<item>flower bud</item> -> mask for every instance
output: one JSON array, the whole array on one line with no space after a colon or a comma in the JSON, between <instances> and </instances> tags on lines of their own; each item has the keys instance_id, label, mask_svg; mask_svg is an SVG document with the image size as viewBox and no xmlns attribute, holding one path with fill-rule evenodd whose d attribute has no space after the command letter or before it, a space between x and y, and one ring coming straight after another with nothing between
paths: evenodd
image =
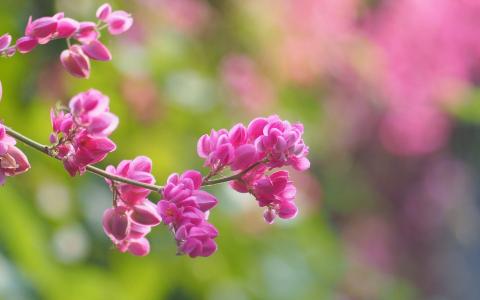
<instances>
[{"instance_id":1,"label":"flower bud","mask_svg":"<svg viewBox=\"0 0 480 300\"><path fill-rule=\"evenodd\" d=\"M57 36L60 38L68 38L74 35L77 30L78 30L80 26L79 22L73 19L69 18L63 18L58 21L57 32Z\"/></svg>"},{"instance_id":2,"label":"flower bud","mask_svg":"<svg viewBox=\"0 0 480 300\"><path fill-rule=\"evenodd\" d=\"M82 48L83 52L89 57L95 60L104 61L108 61L112 59L111 53L110 52L107 47L97 40L93 40L83 45Z\"/></svg>"},{"instance_id":3,"label":"flower bud","mask_svg":"<svg viewBox=\"0 0 480 300\"><path fill-rule=\"evenodd\" d=\"M57 29L58 20L52 17L43 17L33 21L33 22L27 25L27 29L26 31L29 36L42 40L50 38L56 31Z\"/></svg>"},{"instance_id":4,"label":"flower bud","mask_svg":"<svg viewBox=\"0 0 480 300\"><path fill-rule=\"evenodd\" d=\"M92 22L82 22L79 24L79 28L75 36L75 38L81 42L82 43L87 43L98 38L99 34L97 30L96 24Z\"/></svg>"},{"instance_id":5,"label":"flower bud","mask_svg":"<svg viewBox=\"0 0 480 300\"><path fill-rule=\"evenodd\" d=\"M159 224L161 220L160 216L158 214L154 205L142 204L144 205L135 205L133 208L133 212L131 216L132 220L142 225L155 226Z\"/></svg>"},{"instance_id":6,"label":"flower bud","mask_svg":"<svg viewBox=\"0 0 480 300\"><path fill-rule=\"evenodd\" d=\"M133 20L130 14L129 14L124 11L116 11L112 13L111 13L107 20L106 21L108 24L108 28L109 32L113 35L117 35L121 34L125 32L132 26L133 22Z\"/></svg>"},{"instance_id":7,"label":"flower bud","mask_svg":"<svg viewBox=\"0 0 480 300\"><path fill-rule=\"evenodd\" d=\"M89 59L83 52L80 46L75 45L67 49L62 52L60 58L62 64L70 74L77 77L84 78L88 78L90 73L90 64Z\"/></svg>"},{"instance_id":8,"label":"flower bud","mask_svg":"<svg viewBox=\"0 0 480 300\"><path fill-rule=\"evenodd\" d=\"M97 18L102 21L106 21L107 19L110 15L112 11L112 7L107 3L106 3L102 5L97 9L96 16Z\"/></svg>"},{"instance_id":9,"label":"flower bud","mask_svg":"<svg viewBox=\"0 0 480 300\"><path fill-rule=\"evenodd\" d=\"M146 238L142 238L140 239L131 241L129 244L128 248L128 252L129 252L134 255L139 256L143 256L147 255L150 251L150 246L149 242Z\"/></svg>"},{"instance_id":10,"label":"flower bud","mask_svg":"<svg viewBox=\"0 0 480 300\"><path fill-rule=\"evenodd\" d=\"M11 35L7 34L3 34L5 35L0 36L0 51L2 51L9 47L12 40L12 39Z\"/></svg>"},{"instance_id":11,"label":"flower bud","mask_svg":"<svg viewBox=\"0 0 480 300\"><path fill-rule=\"evenodd\" d=\"M26 36L19 38L16 42L16 47L20 53L27 53L33 50L38 44L37 40L34 38L27 36Z\"/></svg>"}]
</instances>

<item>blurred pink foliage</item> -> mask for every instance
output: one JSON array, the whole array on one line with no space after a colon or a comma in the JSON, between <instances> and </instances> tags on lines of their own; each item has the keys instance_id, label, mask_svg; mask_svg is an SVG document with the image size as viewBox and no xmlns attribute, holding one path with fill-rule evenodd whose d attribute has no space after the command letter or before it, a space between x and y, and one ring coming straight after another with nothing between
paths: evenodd
<instances>
[{"instance_id":1,"label":"blurred pink foliage","mask_svg":"<svg viewBox=\"0 0 480 300\"><path fill-rule=\"evenodd\" d=\"M480 5L479 1L437 0L433 6L431 1L404 0L400 1L389 1L375 13L371 21L372 29L371 41L379 48L380 58L385 66L379 86L383 91L386 100L387 112L381 128L382 141L386 148L395 154L412 155L429 153L443 146L448 138L450 123L447 116L441 111L443 105L448 101L468 83L475 68L479 67L480 51L480 40L478 36Z\"/></svg>"}]
</instances>

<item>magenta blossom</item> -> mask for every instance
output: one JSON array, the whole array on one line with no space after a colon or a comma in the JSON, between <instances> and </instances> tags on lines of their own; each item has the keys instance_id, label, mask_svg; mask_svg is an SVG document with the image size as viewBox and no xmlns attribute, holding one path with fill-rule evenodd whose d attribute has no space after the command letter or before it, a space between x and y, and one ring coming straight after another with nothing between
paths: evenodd
<instances>
[{"instance_id":1,"label":"magenta blossom","mask_svg":"<svg viewBox=\"0 0 480 300\"><path fill-rule=\"evenodd\" d=\"M0 123L0 185L3 185L7 176L15 176L24 173L30 169L30 165L28 160L25 154L19 149L16 146L15 148L16 140L8 135L7 135L5 127Z\"/></svg>"},{"instance_id":2,"label":"magenta blossom","mask_svg":"<svg viewBox=\"0 0 480 300\"><path fill-rule=\"evenodd\" d=\"M127 251L135 255L140 256L148 254L150 250L149 242L145 237L150 231L152 227L157 225L162 221L155 205L146 198L151 191L147 189L129 184L117 182L113 183L112 181L107 179L107 182L114 193L114 207L106 210L103 219L103 224L104 230L118 249L122 252ZM115 175L145 183L154 184L155 180L151 174L152 166L152 161L147 157L141 156L131 160L125 160L120 163L117 168L111 166L107 167L106 171Z\"/></svg>"},{"instance_id":3,"label":"magenta blossom","mask_svg":"<svg viewBox=\"0 0 480 300\"><path fill-rule=\"evenodd\" d=\"M214 226L207 222L208 213L217 203L217 199L212 195L200 189L203 180L201 174L196 171L191 170L185 172L181 175L177 174L172 174L168 179L163 192L163 199L157 203L157 209L164 223L169 226L174 231L178 247L178 251L191 257L204 256L210 256L216 251L217 246L213 239L219 234Z\"/></svg>"},{"instance_id":4,"label":"magenta blossom","mask_svg":"<svg viewBox=\"0 0 480 300\"><path fill-rule=\"evenodd\" d=\"M238 175L242 174L241 178L231 181L230 186L235 190L242 193L250 193L255 196L260 206L267 208L264 215L265 220L269 223L273 222L276 216L285 219L295 218L297 212L297 208L293 201L295 197L296 191L287 171L278 171L270 175L265 174L270 170L282 167L291 166L300 172L310 168L310 162L307 157L309 151L303 140L303 125L299 123L295 124L281 120L277 115L266 118L256 118L246 127L239 123L229 130L223 129L211 131L210 135L202 135L197 144L197 152L199 156L205 159L205 165L211 168L210 177L218 174L227 166ZM163 203L161 207L167 220L172 220L178 217L179 211L169 204Z\"/></svg>"},{"instance_id":5,"label":"magenta blossom","mask_svg":"<svg viewBox=\"0 0 480 300\"><path fill-rule=\"evenodd\" d=\"M250 140L254 143L257 150L261 156L268 158L270 167L279 167L289 165L293 166L297 171L304 171L310 167L310 162L306 157L308 154L308 148L305 144L302 138L304 129L302 124L291 124L287 121L282 121L279 117L274 115L267 118L258 118L252 121L248 127L248 135Z\"/></svg>"},{"instance_id":6,"label":"magenta blossom","mask_svg":"<svg viewBox=\"0 0 480 300\"><path fill-rule=\"evenodd\" d=\"M85 54L80 46L74 45L69 48L63 51L60 56L60 60L65 69L72 75L76 77L83 78L88 78L90 74L90 63L89 59Z\"/></svg>"},{"instance_id":7,"label":"magenta blossom","mask_svg":"<svg viewBox=\"0 0 480 300\"><path fill-rule=\"evenodd\" d=\"M112 174L149 184L155 184L155 179L151 173L152 167L152 162L148 157L140 156L132 160L123 160L116 168L113 166L107 166L106 171ZM120 199L127 205L134 205L142 202L151 192L150 190L144 188L123 183L115 183L115 189ZM107 183L113 188L111 180L107 180Z\"/></svg>"},{"instance_id":8,"label":"magenta blossom","mask_svg":"<svg viewBox=\"0 0 480 300\"><path fill-rule=\"evenodd\" d=\"M69 106L75 123L86 128L89 133L98 136L108 136L115 130L119 122L118 117L109 112L109 98L94 88L73 97L70 102Z\"/></svg>"},{"instance_id":9,"label":"magenta blossom","mask_svg":"<svg viewBox=\"0 0 480 300\"><path fill-rule=\"evenodd\" d=\"M131 15L123 11L112 11L110 4L104 4L97 10L98 23L92 22L80 22L71 18L65 17L64 13L58 13L53 16L42 17L34 20L30 16L25 31L25 35L21 37L15 42L15 46L9 47L11 40L11 36L7 34L0 36L0 55L11 56L17 51L21 53L27 53L33 50L37 45L46 44L51 41L57 39L67 39L68 49L61 52L60 59L61 63L69 73L76 77L83 78L88 78L90 73L90 63L89 58L100 61L109 61L112 57L108 48L98 40L100 36L100 31L106 27L112 35L117 35L125 32L132 26L133 22Z\"/></svg>"},{"instance_id":10,"label":"magenta blossom","mask_svg":"<svg viewBox=\"0 0 480 300\"><path fill-rule=\"evenodd\" d=\"M160 218L156 212L155 205L144 198L144 203L140 206L129 207L125 206L119 206L107 209L104 213L103 220L103 227L105 232L116 246L122 253L127 251L136 256L144 256L148 254L150 250L150 245L145 236L151 231L151 227L160 224Z\"/></svg>"},{"instance_id":11,"label":"magenta blossom","mask_svg":"<svg viewBox=\"0 0 480 300\"><path fill-rule=\"evenodd\" d=\"M87 165L97 163L104 159L108 154L116 149L116 145L108 137L118 125L118 118L109 111L109 98L96 90L92 89L78 94L72 98L69 104L70 112L66 114L63 110L58 112L51 110L51 120L53 132L49 139L52 142L57 153L57 158L63 160L65 168L71 176L84 173Z\"/></svg>"}]
</instances>

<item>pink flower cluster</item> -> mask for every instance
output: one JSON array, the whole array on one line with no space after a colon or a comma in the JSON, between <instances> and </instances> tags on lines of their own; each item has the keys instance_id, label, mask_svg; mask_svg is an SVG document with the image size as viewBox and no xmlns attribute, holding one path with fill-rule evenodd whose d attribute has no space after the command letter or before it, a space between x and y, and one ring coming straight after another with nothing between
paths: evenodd
<instances>
[{"instance_id":1,"label":"pink flower cluster","mask_svg":"<svg viewBox=\"0 0 480 300\"><path fill-rule=\"evenodd\" d=\"M108 48L99 41L100 31L104 28L108 28L109 33L113 35L118 35L128 30L134 24L131 15L123 11L112 11L110 4L104 4L98 9L97 13L98 23L90 22L81 22L64 16L64 13L58 13L50 17L43 17L33 20L30 16L25 31L25 35L17 40L14 46L10 46L12 38L9 34L0 35L0 55L11 56L17 51L21 53L27 53L31 51L39 44L45 44L56 39L67 39L68 48L61 53L60 58L61 62L68 72L74 76L84 78L88 78L90 73L90 59L101 61L109 61L112 57ZM71 45L72 38L80 43Z\"/></svg>"},{"instance_id":2,"label":"pink flower cluster","mask_svg":"<svg viewBox=\"0 0 480 300\"><path fill-rule=\"evenodd\" d=\"M91 89L73 97L70 102L68 113L62 110L58 111L52 109L51 114L51 119L53 130L50 140L53 144L52 149L55 153L56 157L62 160L66 169L71 176L84 173L87 165L97 163L104 159L108 154L116 149L116 145L108 137L116 128L118 124L118 118L109 111L109 98L97 90Z\"/></svg>"},{"instance_id":3,"label":"pink flower cluster","mask_svg":"<svg viewBox=\"0 0 480 300\"><path fill-rule=\"evenodd\" d=\"M25 154L19 149L15 146L16 140L8 135L7 135L5 127L0 123L0 185L4 184L7 176L13 176L21 174L29 170L30 166L29 162Z\"/></svg>"},{"instance_id":4,"label":"pink flower cluster","mask_svg":"<svg viewBox=\"0 0 480 300\"><path fill-rule=\"evenodd\" d=\"M269 170L286 166L291 166L300 172L310 168L310 162L306 157L308 153L308 149L302 138L304 130L302 124L291 124L275 115L267 118L256 118L246 127L242 124L238 124L229 130L223 129L218 131L212 130L210 135L203 135L199 140L197 146L198 155L205 159L205 165L211 168L210 176L214 176L228 166L232 170L244 175L230 184L237 192L253 194L261 207L266 207L265 218L268 223L272 222L276 215L282 218L292 218L296 215L297 209L293 201L295 197L296 190L289 178L288 171L279 171L270 175L266 174Z\"/></svg>"},{"instance_id":5,"label":"pink flower cluster","mask_svg":"<svg viewBox=\"0 0 480 300\"><path fill-rule=\"evenodd\" d=\"M105 232L115 245L122 252L129 252L134 255L141 256L147 255L150 250L149 242L145 236L151 231L151 227L158 225L161 220L154 204L146 198L151 191L144 188L123 183L106 180L114 194L114 207L108 209L104 212L103 219L103 227ZM123 160L116 168L113 166L108 166L106 170L108 172L126 178L149 184L155 184L155 179L151 173L152 167L152 163L150 159L144 156L140 156L132 160Z\"/></svg>"},{"instance_id":6,"label":"pink flower cluster","mask_svg":"<svg viewBox=\"0 0 480 300\"><path fill-rule=\"evenodd\" d=\"M206 185L229 182L236 191L244 193L248 192L255 196L260 207L265 207L264 219L271 224L277 216L286 219L296 217L297 208L294 202L296 189L285 170L269 171L290 165L300 172L309 168L308 149L303 140L303 124L291 124L275 116L254 119L247 127L239 123L230 129L212 130L210 135L204 135L198 140L197 149L199 156L205 159L205 165L210 168L210 173L204 178L199 171L189 170L181 174L175 173L169 176L165 186L157 186L152 171L152 162L148 157L140 156L132 160L123 160L117 167L109 166L103 171L91 165L101 161L117 147L109 138L118 125L120 120L109 110L109 98L97 90L91 89L73 96L67 107L59 106L50 113L53 131L50 136L51 146L47 147L34 142L8 128L8 132L30 146L62 161L65 168L71 176L81 175L88 170L104 177L113 194L113 206L105 210L102 220L104 231L119 251L139 256L147 255L150 251L150 243L146 237L153 227L163 222L173 234L179 254L185 254L193 258L210 256L218 249L215 240L219 232L208 220L210 212L218 203L216 197L200 188ZM34 20L30 18L24 36L16 41L15 46L10 46L12 39L8 33L0 37L0 55L9 56L16 52L25 53L32 51L38 44L45 44L55 39L64 38L70 47L61 53L61 62L70 73L78 77L88 77L90 70L90 58L103 61L112 59L109 50L98 40L101 29L107 28L112 35L123 33L131 27L132 19L128 13L121 11L112 11L110 4L104 4L97 11L98 24L65 18L63 13ZM7 134L7 128L0 123L0 184L4 183L6 177L21 174L29 169L30 165L25 154L15 147L16 140ZM147 198L153 190L160 193L163 197L156 205ZM227 167L237 174L214 180ZM80 44L70 45L70 39L76 40ZM2 86L0 81L0 100L2 95Z\"/></svg>"},{"instance_id":7,"label":"pink flower cluster","mask_svg":"<svg viewBox=\"0 0 480 300\"><path fill-rule=\"evenodd\" d=\"M193 170L185 172L181 175L175 173L169 177L163 191L163 200L158 202L157 207L159 213L164 223L169 226L173 233L177 242L179 253L184 253L191 257L204 256L204 257L212 255L216 251L217 247L214 239L218 234L217 229L211 224L207 222L209 212L217 203L217 199L212 195L200 189L203 180L201 174Z\"/></svg>"}]
</instances>

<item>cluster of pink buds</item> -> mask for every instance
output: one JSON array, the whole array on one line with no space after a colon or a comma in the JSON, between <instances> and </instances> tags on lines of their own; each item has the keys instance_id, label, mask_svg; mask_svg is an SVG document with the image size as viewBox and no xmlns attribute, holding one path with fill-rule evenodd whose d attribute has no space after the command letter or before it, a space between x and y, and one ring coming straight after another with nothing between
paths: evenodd
<instances>
[{"instance_id":1,"label":"cluster of pink buds","mask_svg":"<svg viewBox=\"0 0 480 300\"><path fill-rule=\"evenodd\" d=\"M123 183L116 182L106 179L114 195L113 203L113 207L106 210L103 216L103 227L105 232L117 248L122 252L129 252L138 256L143 256L148 254L150 250L149 241L144 237L151 231L151 227L160 224L161 218L157 212L155 204L148 200L147 197L151 191L144 188ZM152 163L150 159L141 155L133 160L123 160L117 167L111 166L107 167L106 171L113 174L126 178L149 184L154 184L155 180L151 173L152 167Z\"/></svg>"},{"instance_id":2,"label":"cluster of pink buds","mask_svg":"<svg viewBox=\"0 0 480 300\"><path fill-rule=\"evenodd\" d=\"M242 124L238 124L229 130L223 129L218 131L212 130L210 135L203 135L199 140L197 146L198 155L205 159L205 166L209 167L211 171L208 177L212 177L227 167L243 175L230 183L233 189L242 193L251 193L257 200L259 205L266 208L264 219L271 224L276 216L286 219L293 218L298 211L293 201L295 197L296 190L289 177L288 171L278 171L270 175L266 173L273 169L287 166L291 166L300 172L310 168L310 162L306 157L308 153L308 149L302 138L304 129L302 124L291 124L275 115L267 118L256 118L246 127Z\"/></svg>"},{"instance_id":3,"label":"cluster of pink buds","mask_svg":"<svg viewBox=\"0 0 480 300\"><path fill-rule=\"evenodd\" d=\"M16 140L8 135L7 134L4 125L0 124L0 185L4 184L7 176L13 176L21 174L29 170L30 166L29 162L25 154L19 149L15 146Z\"/></svg>"},{"instance_id":4,"label":"cluster of pink buds","mask_svg":"<svg viewBox=\"0 0 480 300\"><path fill-rule=\"evenodd\" d=\"M177 242L179 253L188 255L191 257L204 256L204 257L212 255L217 250L217 245L213 239L218 235L218 231L214 226L207 222L209 212L217 203L217 199L212 195L200 189L203 181L202 175L197 171L191 170L185 172L181 175L174 173L168 179L163 191L163 200L159 201L157 205L158 211L164 223L169 226Z\"/></svg>"},{"instance_id":5,"label":"cluster of pink buds","mask_svg":"<svg viewBox=\"0 0 480 300\"><path fill-rule=\"evenodd\" d=\"M123 11L112 11L110 4L105 4L100 6L97 12L98 22L80 22L71 18L65 17L63 13L58 13L50 17L43 17L33 20L30 16L25 31L25 35L17 40L14 46L10 46L12 38L9 34L5 34L0 37L0 55L8 57L14 55L16 51L23 53L27 53L33 50L37 45L45 44L56 39L66 39L68 48L61 53L60 58L61 62L68 72L74 76L84 78L88 78L90 73L90 59L101 61L109 61L112 57L110 52L106 46L99 41L101 29L108 28L109 34L117 35L126 31L134 24L131 15ZM72 44L72 40L78 41L78 44Z\"/></svg>"},{"instance_id":6,"label":"cluster of pink buds","mask_svg":"<svg viewBox=\"0 0 480 300\"><path fill-rule=\"evenodd\" d=\"M108 154L116 149L116 145L108 137L116 128L118 124L118 118L109 111L109 98L96 90L92 89L74 96L70 101L68 110L51 110L51 120L53 131L50 137L50 142L53 144L51 150L55 156L63 161L65 168L71 176L84 173L87 165L97 163L103 160Z\"/></svg>"}]
</instances>

